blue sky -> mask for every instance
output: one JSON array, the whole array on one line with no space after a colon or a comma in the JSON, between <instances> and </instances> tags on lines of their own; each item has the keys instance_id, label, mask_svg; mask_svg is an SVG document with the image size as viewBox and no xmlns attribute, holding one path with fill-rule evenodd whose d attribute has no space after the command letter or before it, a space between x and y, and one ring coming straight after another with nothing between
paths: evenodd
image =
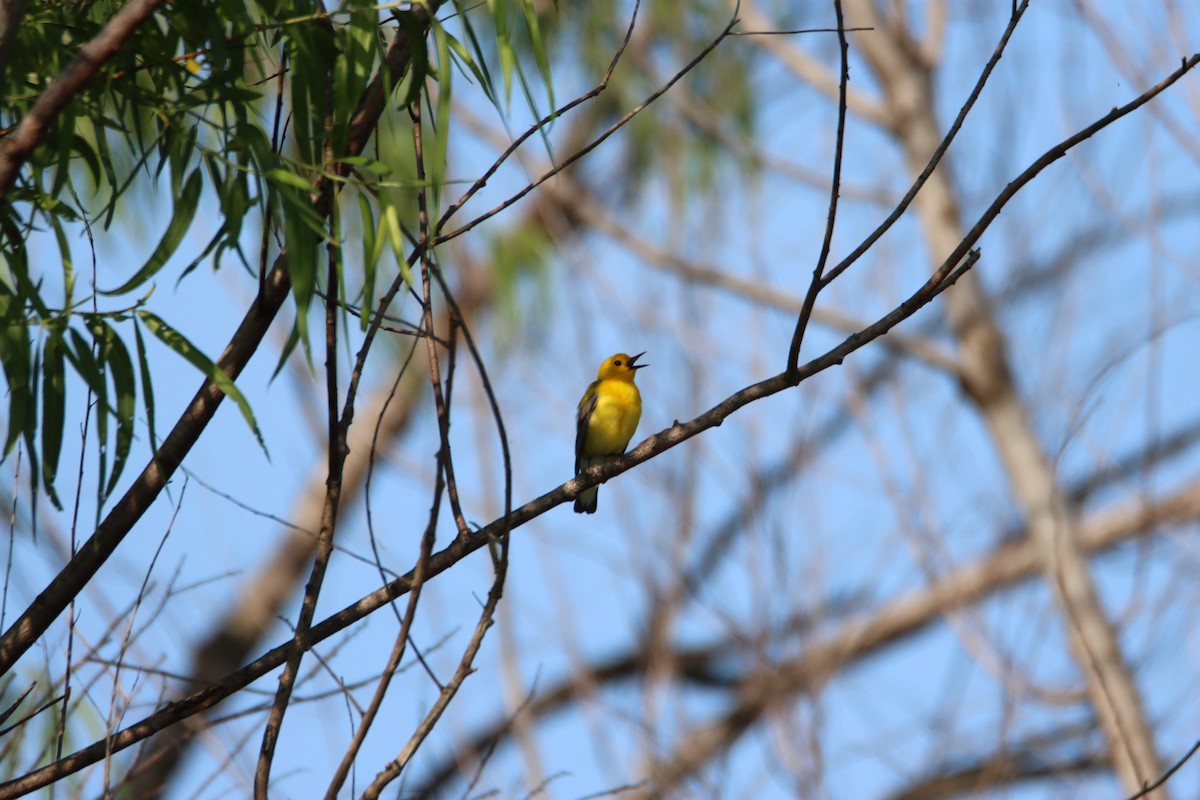
<instances>
[{"instance_id":1,"label":"blue sky","mask_svg":"<svg viewBox=\"0 0 1200 800\"><path fill-rule=\"evenodd\" d=\"M987 552L1020 521L986 433L949 376L875 344L793 391L753 404L724 424L604 485L594 518L559 507L515 533L504 610L463 690L413 766L412 781L464 739L581 665L636 645L645 633L647 612L750 490L754 471L778 461L837 414L850 414L849 426L737 532L738 544L671 624L680 646L721 640L842 599L858 612L919 588L935 573ZM1163 128L1164 117L1194 133L1198 92L1190 76L1153 107L1098 135L1019 194L981 242L980 278L996 294L1085 231L1126 231L1127 239L1097 249L1055 285L998 309L1020 386L1034 412L1034 424L1067 482L1196 417L1195 350L1200 294L1193 213L1175 214L1171 205L1194 194L1198 161ZM651 368L638 374L646 406L636 440L703 411L741 387L781 370L793 322L789 315L666 275L600 235L560 243L542 271L518 284L512 321L482 320L475 330L505 415L514 465L514 502L521 504L571 477L574 405L600 360L613 351L646 352ZM882 797L928 770L955 746L1038 731L1087 717L1081 705L1028 700L994 661L1064 694L1078 684L1046 589L1026 584L841 673L814 696L784 706L684 794L706 798L719 787L754 797ZM95 637L136 592L169 525L153 574L152 608L170 583L182 588L129 654L130 661L175 673L279 538L280 527L179 476L90 586L80 613L81 636ZM1006 182L1047 147L1144 88L1119 71L1066 3L1032 8L949 157L968 225ZM826 193L768 172L746 183L729 176L683 204L660 174L609 212L658 246L800 297L824 230ZM554 797L578 797L626 783L687 730L720 713L728 699L712 690L664 683L602 690L537 732L536 751L501 748L478 787L522 798L537 766ZM302 489L324 462L322 381L299 362L270 380L289 320L285 312L238 383L254 407L270 457L257 446L235 407L225 403L185 464L197 477L260 512L291 518ZM1197 554L1184 535L1129 546L1097 562L1097 582L1140 677L1164 761L1170 762L1197 738L1195 605L1189 572ZM391 570L408 570L428 511L436 433L430 404L377 467L369 500L382 560ZM232 261L213 274L206 264L176 286L174 275L207 240L215 204L206 204L178 262L162 271L151 306L211 356L220 351L254 293L253 281ZM763 148L818 171L829 169L835 106L761 56L753 76L762 100L756 123ZM915 220L902 222L820 302L868 322L911 293L931 268ZM325 784L353 728L343 699L336 697L289 710L274 771L279 797L307 797ZM497 516L502 483L497 447L476 380L463 357L456 382L453 450L467 519L483 524ZM441 676L449 674L473 626L491 574L485 555L477 554L427 586L414 637ZM221 725L193 756L172 797L243 797L258 748L261 713ZM1105 11L1146 78L1157 80L1200 45L1200 25L1180 9L1182 27L1132 3ZM937 82L944 122L956 111L1004 25L997 10L977 4L973 18L952 22ZM427 676L412 668L399 677L359 760L358 791L401 745L436 695ZM142 212L96 240L100 284L110 285L144 260L168 220L163 189L141 200ZM850 118L845 181L899 196L909 184L896 150L866 122ZM317 648L340 679L350 684L379 671L398 624L381 610L347 636ZM59 566L49 525L65 532L70 519L44 508L39 542L19 537L7 619L36 594ZM166 428L199 385L196 370L152 343L159 430ZM1194 453L1153 474L1136 475L1088 502L1088 512L1178 486L1197 472ZM323 590L317 617L334 612L378 585L375 568L338 555ZM886 206L846 199L834 239L834 260L849 251L886 213ZM810 632L746 645L735 665L795 657L838 624L832 617ZM1009 790L1006 797L1120 796L1116 783L1103 776ZM338 543L359 555L370 556L362 498L344 507ZM476 137L454 139L452 175L472 176L494 156ZM62 624L20 664L25 673L62 670ZM503 169L462 217L483 211L518 187L525 172ZM952 351L935 304L901 327ZM389 383L396 370L388 340L372 354L364 396ZM147 714L160 694L155 678L125 676L136 700L125 723ZM899 378L868 399L856 388L873 368L899 357ZM621 134L588 161L592 177L620 168ZM488 247L483 235L440 254L447 273ZM335 688L314 658L307 658L304 696ZM270 700L275 674L254 685L262 693L223 704L219 715ZM808 358L841 340L843 334L814 326L804 346ZM823 780L817 789L803 781L810 736L819 746ZM593 80L567 66L555 93L567 98ZM107 713L109 694L103 679L80 714ZM79 430L84 396L72 385L67 431ZM1174 779L1178 797L1196 792L1198 772L1187 768ZM854 61L853 87L873 92L867 65ZM497 236L521 216L520 205L488 224ZM122 489L146 458L142 429ZM487 106L460 80L457 98L477 111ZM828 43L796 39L832 64ZM68 439L61 463L76 464L79 443ZM442 512L439 546L454 533L448 512ZM257 252L257 231L247 225L247 252ZM511 130L527 124L515 101ZM89 775L85 795L99 790L99 772ZM266 642L288 637L281 621ZM721 47L752 48L741 38Z\"/></svg>"}]
</instances>

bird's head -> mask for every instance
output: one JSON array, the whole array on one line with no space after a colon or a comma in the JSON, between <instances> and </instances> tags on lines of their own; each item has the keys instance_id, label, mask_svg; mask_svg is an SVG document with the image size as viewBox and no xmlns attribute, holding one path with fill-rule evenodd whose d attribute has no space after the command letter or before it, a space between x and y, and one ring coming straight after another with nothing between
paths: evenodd
<instances>
[{"instance_id":1,"label":"bird's head","mask_svg":"<svg viewBox=\"0 0 1200 800\"><path fill-rule=\"evenodd\" d=\"M650 365L635 363L645 352L630 356L621 352L606 359L601 365L597 374L600 380L612 379L623 380L633 382L636 370Z\"/></svg>"}]
</instances>

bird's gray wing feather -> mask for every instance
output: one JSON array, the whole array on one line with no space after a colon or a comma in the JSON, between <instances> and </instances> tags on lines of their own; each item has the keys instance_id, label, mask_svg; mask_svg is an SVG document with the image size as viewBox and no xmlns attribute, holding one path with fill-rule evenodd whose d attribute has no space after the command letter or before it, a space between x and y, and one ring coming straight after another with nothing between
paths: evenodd
<instances>
[{"instance_id":1,"label":"bird's gray wing feather","mask_svg":"<svg viewBox=\"0 0 1200 800\"><path fill-rule=\"evenodd\" d=\"M575 475L579 472L588 465L583 463L583 452L586 440L589 420L596 407L598 395L594 392L590 392L590 398L585 402L581 401L577 415L577 428L575 452Z\"/></svg>"}]
</instances>

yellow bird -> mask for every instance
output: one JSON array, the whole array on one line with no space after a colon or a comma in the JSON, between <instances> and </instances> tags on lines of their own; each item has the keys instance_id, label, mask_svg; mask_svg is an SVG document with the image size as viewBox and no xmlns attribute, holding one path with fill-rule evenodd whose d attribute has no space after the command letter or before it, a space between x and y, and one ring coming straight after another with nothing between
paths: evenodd
<instances>
[{"instance_id":1,"label":"yellow bird","mask_svg":"<svg viewBox=\"0 0 1200 800\"><path fill-rule=\"evenodd\" d=\"M636 370L649 365L635 363L645 352L632 356L620 352L608 358L599 367L597 380L590 384L578 405L575 469L576 474L595 464L602 463L611 457L624 453L641 417L641 398L634 381ZM576 513L595 513L597 506L598 486L582 491L576 498L574 508Z\"/></svg>"}]
</instances>

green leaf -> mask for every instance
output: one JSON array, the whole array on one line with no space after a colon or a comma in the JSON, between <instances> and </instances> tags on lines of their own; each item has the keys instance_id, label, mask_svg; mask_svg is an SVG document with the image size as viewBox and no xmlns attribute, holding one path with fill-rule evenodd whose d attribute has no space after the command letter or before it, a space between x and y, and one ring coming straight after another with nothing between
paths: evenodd
<instances>
[{"instance_id":1,"label":"green leaf","mask_svg":"<svg viewBox=\"0 0 1200 800\"><path fill-rule=\"evenodd\" d=\"M531 115L535 118L540 118L542 115L538 107L524 70L519 63L516 67L517 78ZM552 163L556 161L549 136L550 125L539 127L539 135L548 156Z\"/></svg>"},{"instance_id":2,"label":"green leaf","mask_svg":"<svg viewBox=\"0 0 1200 800\"><path fill-rule=\"evenodd\" d=\"M102 227L106 230L110 227L115 213L121 191L117 177L112 155L108 144L107 133L103 128L93 123L93 131L95 139L97 154L105 176L111 195Z\"/></svg>"},{"instance_id":3,"label":"green leaf","mask_svg":"<svg viewBox=\"0 0 1200 800\"><path fill-rule=\"evenodd\" d=\"M251 203L246 186L245 174L240 170L231 168L222 172L223 161L219 158L211 156L204 159L204 166L208 169L211 186L215 189L221 210L221 225L204 248L180 273L176 281L176 287L215 249L216 255L213 260L213 270L219 269L222 250L228 248L236 250L243 222Z\"/></svg>"},{"instance_id":4,"label":"green leaf","mask_svg":"<svg viewBox=\"0 0 1200 800\"><path fill-rule=\"evenodd\" d=\"M71 308L75 277L70 252L70 245L58 215L51 215L50 220L61 255L63 268L63 280L64 290L63 309Z\"/></svg>"},{"instance_id":5,"label":"green leaf","mask_svg":"<svg viewBox=\"0 0 1200 800\"><path fill-rule=\"evenodd\" d=\"M65 395L64 346L60 332L51 332L43 346L41 439L42 443L42 479L47 496L57 509L61 510L62 506L54 488L62 446L65 422Z\"/></svg>"},{"instance_id":6,"label":"green leaf","mask_svg":"<svg viewBox=\"0 0 1200 800\"><path fill-rule=\"evenodd\" d=\"M49 194L56 197L61 193L70 175L70 168L72 153L73 134L71 130L65 126L57 126L51 131L56 131L53 137L53 143L56 147L57 152L56 167L54 171L54 179Z\"/></svg>"},{"instance_id":7,"label":"green leaf","mask_svg":"<svg viewBox=\"0 0 1200 800\"><path fill-rule=\"evenodd\" d=\"M408 95L404 101L404 106L419 97L429 70L428 55L428 46L424 26L417 21L416 15L405 13L392 14L398 25L397 36L404 36L410 49ZM404 84L402 80L389 88L393 91Z\"/></svg>"},{"instance_id":8,"label":"green leaf","mask_svg":"<svg viewBox=\"0 0 1200 800\"><path fill-rule=\"evenodd\" d=\"M321 21L313 20L305 23L288 25L281 29L287 44L292 107L291 112L292 128L301 159L309 164L319 164L322 158L319 134L323 129L327 110L325 99L331 76L331 67L335 64L336 43L330 27Z\"/></svg>"},{"instance_id":9,"label":"green leaf","mask_svg":"<svg viewBox=\"0 0 1200 800\"><path fill-rule=\"evenodd\" d=\"M307 355L310 351L307 324L307 312L316 288L317 260L318 245L325 237L324 222L315 210L311 201L312 186L299 175L284 169L270 169L265 173L278 201L278 208L286 246L287 265L293 297L297 311L297 323Z\"/></svg>"},{"instance_id":10,"label":"green leaf","mask_svg":"<svg viewBox=\"0 0 1200 800\"><path fill-rule=\"evenodd\" d=\"M505 105L511 102L511 86L512 72L516 59L507 22L506 15L508 4L495 0L488 0L488 8L493 20L496 34L497 55L505 90Z\"/></svg>"},{"instance_id":11,"label":"green leaf","mask_svg":"<svg viewBox=\"0 0 1200 800\"><path fill-rule=\"evenodd\" d=\"M313 191L313 186L309 181L297 173L281 168L273 168L265 171L264 176L274 182L303 191L307 195Z\"/></svg>"},{"instance_id":12,"label":"green leaf","mask_svg":"<svg viewBox=\"0 0 1200 800\"><path fill-rule=\"evenodd\" d=\"M41 353L35 353L32 374L34 378L30 384L30 391L28 401L28 422L23 431L23 436L30 460L29 481L32 498L32 504L36 510L37 505L40 473L39 460L36 439L36 410L38 406L38 385L35 377L41 373Z\"/></svg>"},{"instance_id":13,"label":"green leaf","mask_svg":"<svg viewBox=\"0 0 1200 800\"><path fill-rule=\"evenodd\" d=\"M77 372L100 401L106 408L106 387L100 367L93 354L93 344L72 328L69 332L73 346L65 349L65 354Z\"/></svg>"},{"instance_id":14,"label":"green leaf","mask_svg":"<svg viewBox=\"0 0 1200 800\"><path fill-rule=\"evenodd\" d=\"M123 294L137 288L159 271L176 251L193 220L203 183L201 171L198 167L188 178L179 198L175 203L173 216L166 232L148 261L129 281L115 289L101 292L106 295L116 295Z\"/></svg>"},{"instance_id":15,"label":"green leaf","mask_svg":"<svg viewBox=\"0 0 1200 800\"><path fill-rule=\"evenodd\" d=\"M107 361L116 399L115 415L117 424L116 449L112 459L111 473L103 494L104 499L111 495L127 461L133 440L134 426L134 410L136 402L136 382L131 360L124 344L111 327L104 325L105 339L105 351L108 357Z\"/></svg>"},{"instance_id":16,"label":"green leaf","mask_svg":"<svg viewBox=\"0 0 1200 800\"><path fill-rule=\"evenodd\" d=\"M361 311L359 315L360 329L365 330L369 324L368 316L374 304L375 289L379 252L376 248L377 239L375 222L370 202L365 194L359 193L358 200L360 211L362 235L362 260L364 272Z\"/></svg>"},{"instance_id":17,"label":"green leaf","mask_svg":"<svg viewBox=\"0 0 1200 800\"><path fill-rule=\"evenodd\" d=\"M349 0L349 23L339 31L340 53L334 68L335 137L334 146L335 154L344 151L347 124L369 79L379 45L377 30L378 14L371 0Z\"/></svg>"},{"instance_id":18,"label":"green leaf","mask_svg":"<svg viewBox=\"0 0 1200 800\"><path fill-rule=\"evenodd\" d=\"M276 366L271 377L272 382L282 370L291 354L300 340L299 325L293 324L283 348Z\"/></svg>"},{"instance_id":19,"label":"green leaf","mask_svg":"<svg viewBox=\"0 0 1200 800\"><path fill-rule=\"evenodd\" d=\"M531 0L522 0L521 4L529 34L535 59L547 90L549 108L555 108L555 103L551 70L548 55L542 35L536 8Z\"/></svg>"},{"instance_id":20,"label":"green leaf","mask_svg":"<svg viewBox=\"0 0 1200 800\"><path fill-rule=\"evenodd\" d=\"M302 176L290 171L278 168L267 170L265 174L269 181L281 208L281 218L286 225L289 218L294 222L300 223L312 233L318 241L325 238L324 221L314 208L311 199L314 187Z\"/></svg>"},{"instance_id":21,"label":"green leaf","mask_svg":"<svg viewBox=\"0 0 1200 800\"><path fill-rule=\"evenodd\" d=\"M286 213L284 220L284 230L287 249L287 265L294 301L296 305L296 323L307 354L309 350L309 344L307 322L307 313L316 289L317 261L317 239L303 222L300 214L293 209L293 213Z\"/></svg>"},{"instance_id":22,"label":"green leaf","mask_svg":"<svg viewBox=\"0 0 1200 800\"><path fill-rule=\"evenodd\" d=\"M490 101L495 107L499 108L498 100L495 95L495 89L493 80L487 67L487 61L470 20L470 14L463 14L459 16L474 55L469 54L461 43L456 39L450 38L451 45L476 76Z\"/></svg>"},{"instance_id":23,"label":"green leaf","mask_svg":"<svg viewBox=\"0 0 1200 800\"><path fill-rule=\"evenodd\" d=\"M343 156L338 159L341 163L364 168L379 177L386 177L394 171L390 166L380 161L364 156Z\"/></svg>"},{"instance_id":24,"label":"green leaf","mask_svg":"<svg viewBox=\"0 0 1200 800\"><path fill-rule=\"evenodd\" d=\"M11 273L10 277L15 281L17 289L15 313L19 315L10 322L24 327L27 323L22 315L30 313L27 307L31 306L34 314L40 319L47 319L55 315L48 309L40 294L41 277L36 284L31 280L27 262L22 269ZM26 333L25 340L30 339Z\"/></svg>"},{"instance_id":25,"label":"green leaf","mask_svg":"<svg viewBox=\"0 0 1200 800\"><path fill-rule=\"evenodd\" d=\"M113 413L108 401L106 370L108 351L102 324L95 317L88 322L95 343L96 363L100 375L97 393L99 399L95 416L99 444L97 456L98 460L98 468L97 489L98 507L102 504L104 497L103 489L107 482L109 461L108 456L108 422Z\"/></svg>"},{"instance_id":26,"label":"green leaf","mask_svg":"<svg viewBox=\"0 0 1200 800\"><path fill-rule=\"evenodd\" d=\"M151 449L156 451L158 447L158 441L156 433L153 391L149 365L146 354L144 341L140 327L135 317L134 322L134 328L139 370L142 384L143 404L147 419Z\"/></svg>"},{"instance_id":27,"label":"green leaf","mask_svg":"<svg viewBox=\"0 0 1200 800\"><path fill-rule=\"evenodd\" d=\"M108 418L112 412L108 402L107 386L104 375L104 355L102 343L91 341L75 329L69 329L70 346L64 346L61 351L71 363L78 375L85 381L96 400L95 416L98 445L99 477L97 490L99 495L104 484L104 478L107 473ZM93 353L94 347L99 352Z\"/></svg>"},{"instance_id":28,"label":"green leaf","mask_svg":"<svg viewBox=\"0 0 1200 800\"><path fill-rule=\"evenodd\" d=\"M207 376L221 391L238 405L243 417L251 429L264 453L268 452L255 418L247 400L228 375L196 348L179 332L151 312L139 310L137 316L150 332L171 349L190 363Z\"/></svg>"},{"instance_id":29,"label":"green leaf","mask_svg":"<svg viewBox=\"0 0 1200 800\"><path fill-rule=\"evenodd\" d=\"M101 169L100 162L95 150L88 141L78 134L73 138L73 146L74 154L80 158L88 168L93 184L93 189L98 188L100 183L101 175Z\"/></svg>"},{"instance_id":30,"label":"green leaf","mask_svg":"<svg viewBox=\"0 0 1200 800\"><path fill-rule=\"evenodd\" d=\"M3 454L8 454L23 434L28 435L34 430L35 416L31 404L35 387L31 385L30 370L31 343L28 328L23 321L23 304L18 296L13 294L6 286L0 283L0 324L4 325L0 333L0 363L3 367L8 386L9 404L8 429Z\"/></svg>"},{"instance_id":31,"label":"green leaf","mask_svg":"<svg viewBox=\"0 0 1200 800\"><path fill-rule=\"evenodd\" d=\"M386 199L386 195L381 195L382 211L379 223L380 234L376 238L376 243L373 253L376 261L381 254L384 239L390 244L405 282L412 286L412 276L403 247L403 236L397 207Z\"/></svg>"},{"instance_id":32,"label":"green leaf","mask_svg":"<svg viewBox=\"0 0 1200 800\"><path fill-rule=\"evenodd\" d=\"M440 214L440 201L449 140L452 91L452 77L455 71L452 67L448 40L444 29L435 20L433 33L438 55L439 87L437 103L433 159L429 165L429 173L431 185L431 215L436 219Z\"/></svg>"}]
</instances>

